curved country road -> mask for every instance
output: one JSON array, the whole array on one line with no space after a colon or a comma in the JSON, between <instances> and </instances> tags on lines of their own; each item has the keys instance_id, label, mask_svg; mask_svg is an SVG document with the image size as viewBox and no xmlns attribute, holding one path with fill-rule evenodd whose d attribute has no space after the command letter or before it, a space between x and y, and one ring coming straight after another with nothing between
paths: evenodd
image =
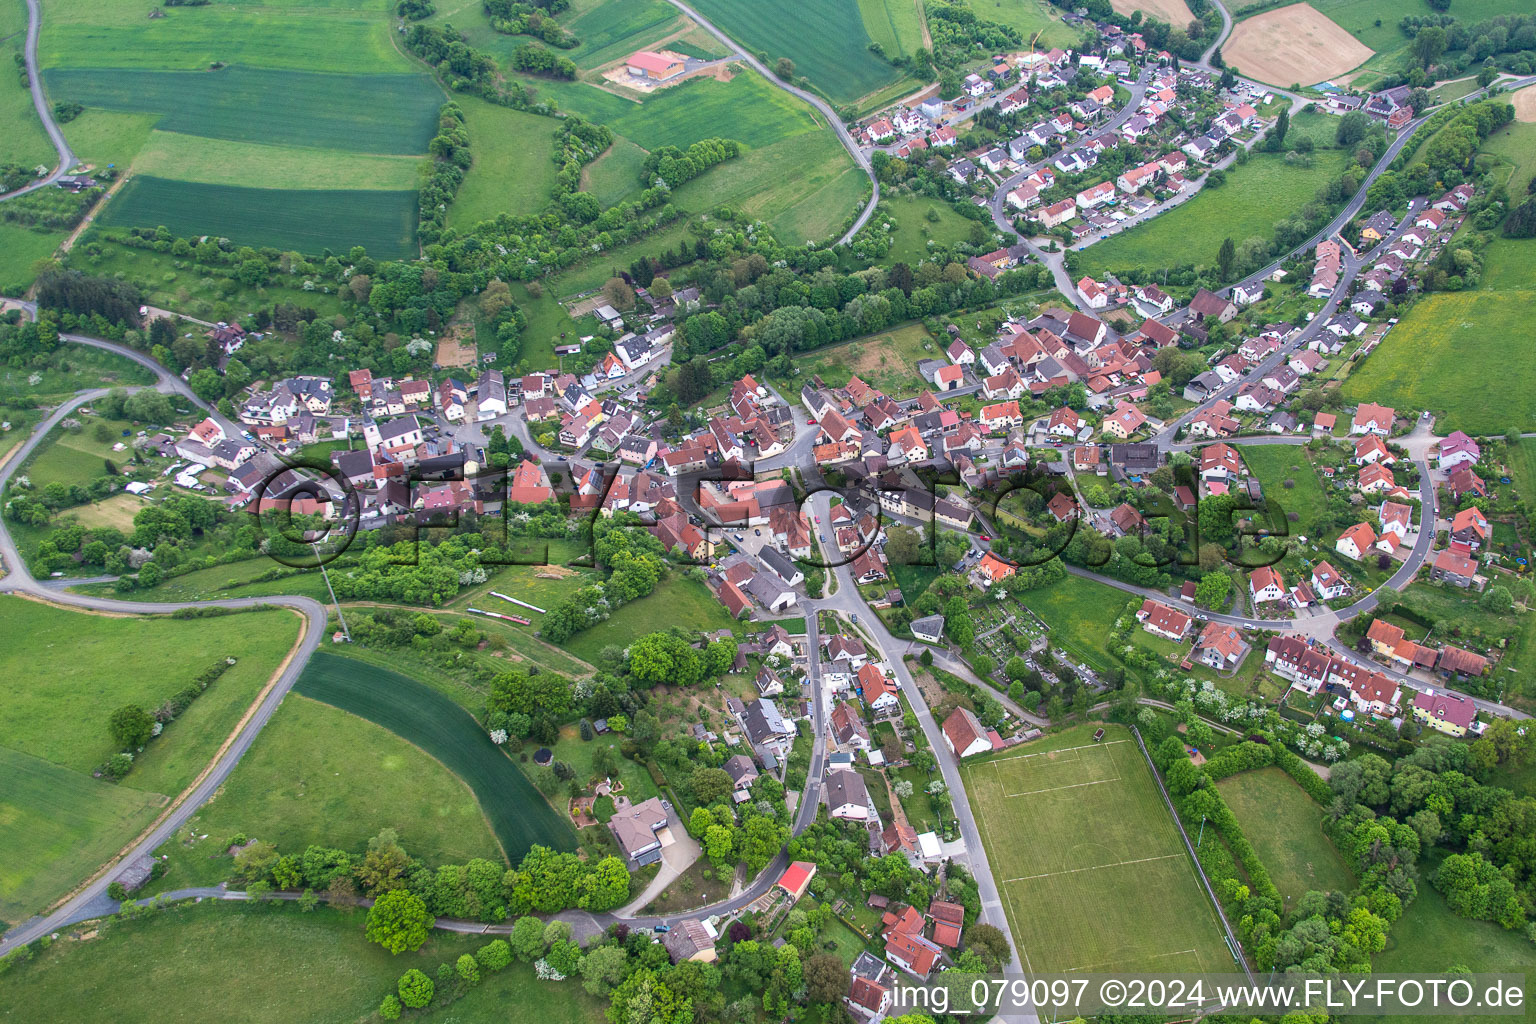
<instances>
[{"instance_id":1,"label":"curved country road","mask_svg":"<svg viewBox=\"0 0 1536 1024\"><path fill-rule=\"evenodd\" d=\"M0 196L1 201L32 192L50 185L66 174L75 163L75 157L52 113L43 90L37 56L41 16L39 0L26 0L28 12L28 24L24 49L25 68L35 108L57 152L58 164L49 175L17 190Z\"/></svg>"},{"instance_id":2,"label":"curved country road","mask_svg":"<svg viewBox=\"0 0 1536 1024\"><path fill-rule=\"evenodd\" d=\"M82 908L103 896L117 866L142 854L151 853L173 835L219 788L241 759L297 679L325 633L327 614L324 606L308 597L284 596L175 603L136 602L72 594L46 587L31 575L7 528L0 522L0 552L9 574L0 582L0 593L22 594L75 608L125 614L166 614L184 608L284 606L300 612L306 620L298 642L281 671L211 765L138 840L71 895L48 916L24 922L0 937L0 955L43 935L66 922ZM106 388L79 394L48 416L0 470L0 489L53 428L74 410L106 394ZM183 382L161 371L160 390L174 390L169 381ZM102 342L96 346L117 350L117 346Z\"/></svg>"},{"instance_id":3,"label":"curved country road","mask_svg":"<svg viewBox=\"0 0 1536 1024\"><path fill-rule=\"evenodd\" d=\"M812 105L826 118L844 146L869 179L872 191L865 207L848 230L839 238L837 244L847 244L870 219L880 198L880 186L869 158L862 152L833 108L819 96L784 81L770 71L758 59L694 9L682 0L668 0L669 3L737 53L736 56L762 75L771 84Z\"/></svg>"}]
</instances>

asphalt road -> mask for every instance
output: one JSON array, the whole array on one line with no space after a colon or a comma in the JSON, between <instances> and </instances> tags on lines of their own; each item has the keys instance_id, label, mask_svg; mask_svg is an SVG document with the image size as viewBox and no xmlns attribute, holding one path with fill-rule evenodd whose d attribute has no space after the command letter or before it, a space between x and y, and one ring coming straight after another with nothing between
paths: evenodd
<instances>
[{"instance_id":1,"label":"asphalt road","mask_svg":"<svg viewBox=\"0 0 1536 1024\"><path fill-rule=\"evenodd\" d=\"M273 605L293 608L306 618L298 645L284 669L209 768L149 830L48 915L23 922L0 937L0 955L62 926L83 908L98 904L119 866L162 845L217 791L259 734L299 676L326 632L326 607L307 597L285 596L200 602L152 603L83 596L47 587L32 577L4 522L0 519L0 554L8 574L0 583L0 593L23 594L78 609L163 616L180 608L203 607L248 608ZM106 389L96 389L74 397L45 419L0 470L0 490L51 429L76 409L106 394ZM171 381L182 382L161 371L161 384L169 391ZM116 348L105 342L100 347Z\"/></svg>"},{"instance_id":2,"label":"asphalt road","mask_svg":"<svg viewBox=\"0 0 1536 1024\"><path fill-rule=\"evenodd\" d=\"M76 159L62 131L56 122L44 92L38 66L37 52L41 17L39 0L26 0L28 20L24 51L27 78L35 109L57 152L58 163L49 175L17 190L0 196L1 201L32 192L50 185L69 172L75 163Z\"/></svg>"},{"instance_id":3,"label":"asphalt road","mask_svg":"<svg viewBox=\"0 0 1536 1024\"><path fill-rule=\"evenodd\" d=\"M837 134L839 139L869 180L872 192L865 207L847 231L842 235L837 244L847 244L870 219L880 198L880 186L869 158L863 153L846 128L842 120L827 102L815 94L784 81L774 74L744 47L739 45L724 32L682 0L667 0L674 6L726 45L737 51L737 56L767 79L769 83L808 103L818 110Z\"/></svg>"}]
</instances>

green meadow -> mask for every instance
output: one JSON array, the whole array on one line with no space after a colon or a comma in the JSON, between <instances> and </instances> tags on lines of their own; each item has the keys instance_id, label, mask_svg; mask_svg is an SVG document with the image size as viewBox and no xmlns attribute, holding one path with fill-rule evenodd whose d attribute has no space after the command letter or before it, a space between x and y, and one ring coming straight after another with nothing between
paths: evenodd
<instances>
[{"instance_id":1,"label":"green meadow","mask_svg":"<svg viewBox=\"0 0 1536 1024\"><path fill-rule=\"evenodd\" d=\"M0 920L15 922L43 908L103 865L208 764L290 649L298 632L298 619L288 611L274 610L195 620L86 614L16 597L0 598L0 779L0 909ZM131 773L118 785L91 777L92 770L116 752L106 721L113 710L131 702L152 711L222 656L238 660L137 756Z\"/></svg>"},{"instance_id":2,"label":"green meadow","mask_svg":"<svg viewBox=\"0 0 1536 1024\"><path fill-rule=\"evenodd\" d=\"M1238 244L1252 237L1271 238L1276 223L1293 215L1315 198L1318 189L1343 168L1344 154L1326 149L1315 154L1310 167L1287 164L1282 154L1256 154L1245 165L1229 168L1225 183L1218 187L1204 186L1194 197L1175 208L1137 226L1075 252L1077 272L1101 276L1108 272L1138 268L1153 269L1193 262L1197 265L1213 265L1223 240L1230 237Z\"/></svg>"},{"instance_id":3,"label":"green meadow","mask_svg":"<svg viewBox=\"0 0 1536 1024\"><path fill-rule=\"evenodd\" d=\"M409 71L413 65L391 40L392 25L382 4L327 6L305 2L277 12L258 5L212 4L201 7L160 7L155 18L146 17L146 7L131 0L49 0L38 53L42 68L138 68L200 71L217 64L240 64L307 71L322 69L339 72L375 73Z\"/></svg>"},{"instance_id":4,"label":"green meadow","mask_svg":"<svg viewBox=\"0 0 1536 1024\"><path fill-rule=\"evenodd\" d=\"M455 98L465 113L474 161L449 212L449 226L463 230L503 213L522 215L536 212L548 204L558 168L551 158L554 134L560 126L558 120L501 107L468 95Z\"/></svg>"},{"instance_id":5,"label":"green meadow","mask_svg":"<svg viewBox=\"0 0 1536 1024\"><path fill-rule=\"evenodd\" d=\"M67 930L68 938L7 975L0 1022L38 1021L38 1008L47 1006L46 1019L86 1022L104 1019L103 1006L116 1024L197 1024L216 1019L237 1019L245 1024L325 1024L378 1019L374 1012L405 970L416 968L432 974L438 965L483 946L488 937L433 931L421 950L395 955L364 939L364 913L320 908L305 914L291 906L254 906L208 901L133 921L111 921L102 929L86 924ZM441 1024L488 1024L508 1021L509 1014L547 1024L587 1024L602 1017L600 1001L586 994L578 981L536 981L532 965L517 962L502 971L488 974L450 1008L413 1012L412 1017Z\"/></svg>"},{"instance_id":6,"label":"green meadow","mask_svg":"<svg viewBox=\"0 0 1536 1024\"><path fill-rule=\"evenodd\" d=\"M511 759L493 743L472 716L446 696L402 674L346 657L320 653L312 657L294 691L367 719L420 748L464 782L474 794L507 858L516 863L534 843L560 849L574 848L574 834L568 819L554 810Z\"/></svg>"},{"instance_id":7,"label":"green meadow","mask_svg":"<svg viewBox=\"0 0 1536 1024\"><path fill-rule=\"evenodd\" d=\"M395 828L406 850L432 864L461 863L477 856L501 862L503 853L470 789L437 760L380 725L309 697L289 695L216 797L198 812L195 831L213 837L208 849L222 851L229 837L241 832L275 843L282 852L299 852L312 843L360 851L383 828Z\"/></svg>"}]
</instances>

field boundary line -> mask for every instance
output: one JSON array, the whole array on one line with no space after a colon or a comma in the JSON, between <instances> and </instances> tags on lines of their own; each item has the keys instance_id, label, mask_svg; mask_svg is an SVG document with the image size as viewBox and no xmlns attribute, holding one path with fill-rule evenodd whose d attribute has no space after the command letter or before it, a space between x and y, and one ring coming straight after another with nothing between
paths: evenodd
<instances>
[{"instance_id":1,"label":"field boundary line","mask_svg":"<svg viewBox=\"0 0 1536 1024\"><path fill-rule=\"evenodd\" d=\"M1178 858L1183 855L1177 853L1163 855L1092 866L1069 869L1055 872L1050 872L1029 876L1023 876L1007 879L1004 884L1022 881L1042 879L1067 874L1080 873Z\"/></svg>"},{"instance_id":2,"label":"field boundary line","mask_svg":"<svg viewBox=\"0 0 1536 1024\"><path fill-rule=\"evenodd\" d=\"M1006 798L1011 798L1065 790L1122 781L1121 776L1117 775L1113 778L1105 779L1021 792L1004 794Z\"/></svg>"},{"instance_id":3,"label":"field boundary line","mask_svg":"<svg viewBox=\"0 0 1536 1024\"><path fill-rule=\"evenodd\" d=\"M1203 958L1198 949L1193 947L1189 949L1151 955L1148 959L1153 960L1192 953L1197 957L1203 968ZM1084 966L1073 966L1062 973L1089 972L1102 967L1116 964L1119 962L1112 960Z\"/></svg>"},{"instance_id":4,"label":"field boundary line","mask_svg":"<svg viewBox=\"0 0 1536 1024\"><path fill-rule=\"evenodd\" d=\"M1017 754L994 759L990 763L995 765L1007 761L1025 758L1045 757L1055 753L1061 753L1069 751L1078 751L1086 749L1105 748L1115 745L1128 743L1131 741L1123 739L1119 740L1109 740L1094 744L1088 744L1051 751L1042 751Z\"/></svg>"}]
</instances>

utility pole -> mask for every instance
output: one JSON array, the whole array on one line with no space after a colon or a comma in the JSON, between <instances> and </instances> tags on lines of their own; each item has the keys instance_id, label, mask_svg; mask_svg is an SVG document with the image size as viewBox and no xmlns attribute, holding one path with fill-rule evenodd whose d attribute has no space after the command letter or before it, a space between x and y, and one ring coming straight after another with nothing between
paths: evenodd
<instances>
[{"instance_id":1,"label":"utility pole","mask_svg":"<svg viewBox=\"0 0 1536 1024\"><path fill-rule=\"evenodd\" d=\"M350 632L328 576L324 561L321 557L316 542L311 542L312 550L314 550L319 568L326 583L331 600L336 609L339 622L347 643L351 643Z\"/></svg>"},{"instance_id":2,"label":"utility pole","mask_svg":"<svg viewBox=\"0 0 1536 1024\"><path fill-rule=\"evenodd\" d=\"M1203 814L1201 826L1197 839L1197 849L1199 849L1203 840L1203 830L1206 820L1206 818Z\"/></svg>"}]
</instances>

